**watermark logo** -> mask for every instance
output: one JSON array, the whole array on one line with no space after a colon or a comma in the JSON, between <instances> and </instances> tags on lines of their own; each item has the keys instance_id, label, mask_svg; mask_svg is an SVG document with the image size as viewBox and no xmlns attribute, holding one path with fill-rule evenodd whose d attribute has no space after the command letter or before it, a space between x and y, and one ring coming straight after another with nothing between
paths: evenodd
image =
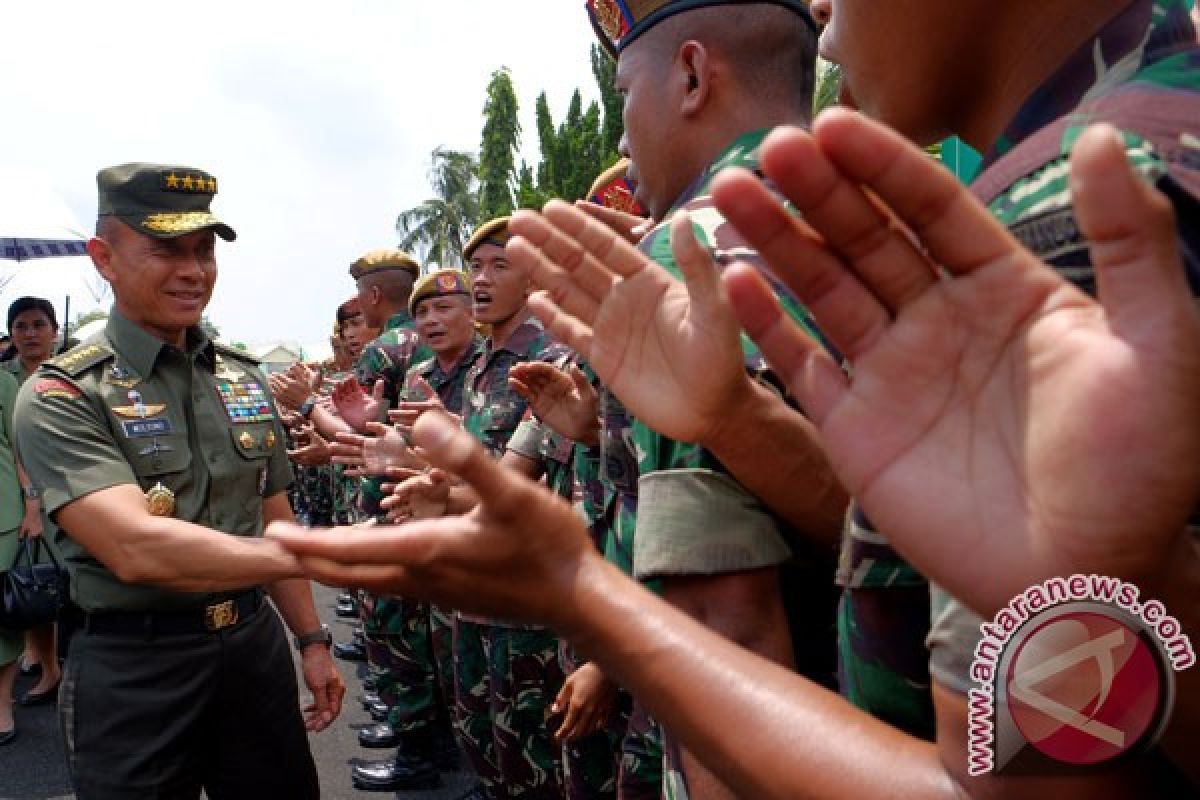
<instances>
[{"instance_id":1,"label":"watermark logo","mask_svg":"<svg viewBox=\"0 0 1200 800\"><path fill-rule=\"evenodd\" d=\"M1066 578L1053 578L1018 595L989 622L983 622L971 669L972 687L969 691L968 773L975 775L993 772L1043 772L1104 763L1130 752L1141 751L1153 745L1166 725L1174 699L1174 672L1191 667L1197 661L1190 641L1159 601L1139 602L1139 588L1115 578L1077 575Z\"/></svg>"}]
</instances>

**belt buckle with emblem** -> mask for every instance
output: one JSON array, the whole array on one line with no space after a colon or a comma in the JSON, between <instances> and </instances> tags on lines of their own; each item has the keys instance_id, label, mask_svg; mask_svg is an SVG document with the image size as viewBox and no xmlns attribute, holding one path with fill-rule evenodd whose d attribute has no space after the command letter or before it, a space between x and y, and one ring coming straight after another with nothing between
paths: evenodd
<instances>
[{"instance_id":1,"label":"belt buckle with emblem","mask_svg":"<svg viewBox=\"0 0 1200 800\"><path fill-rule=\"evenodd\" d=\"M219 631L236 623L239 618L238 610L234 600L230 599L216 604L210 605L205 608L205 626L211 632Z\"/></svg>"}]
</instances>

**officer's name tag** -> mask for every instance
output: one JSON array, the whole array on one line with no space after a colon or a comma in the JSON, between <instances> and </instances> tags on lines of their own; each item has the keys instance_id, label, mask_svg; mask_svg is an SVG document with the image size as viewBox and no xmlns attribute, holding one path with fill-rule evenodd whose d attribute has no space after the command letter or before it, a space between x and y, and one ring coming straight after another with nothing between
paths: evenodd
<instances>
[{"instance_id":1,"label":"officer's name tag","mask_svg":"<svg viewBox=\"0 0 1200 800\"><path fill-rule=\"evenodd\" d=\"M164 418L129 420L122 420L121 423L126 436L130 438L140 438L168 434L172 432L172 428L169 418Z\"/></svg>"}]
</instances>

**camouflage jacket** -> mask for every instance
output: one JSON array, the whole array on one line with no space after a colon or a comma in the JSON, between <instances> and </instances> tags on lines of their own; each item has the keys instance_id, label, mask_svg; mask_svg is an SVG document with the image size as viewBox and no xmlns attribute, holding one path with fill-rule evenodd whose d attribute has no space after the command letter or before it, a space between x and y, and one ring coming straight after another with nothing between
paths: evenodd
<instances>
[{"instance_id":1,"label":"camouflage jacket","mask_svg":"<svg viewBox=\"0 0 1200 800\"><path fill-rule=\"evenodd\" d=\"M414 363L432 357L432 352L419 342L415 329L415 322L406 311L401 311L389 318L382 333L365 347L355 367L355 373L359 382L367 391L371 391L376 381L382 380L384 384L384 397L389 408L396 408L408 371ZM384 481L381 477L362 478L360 486L360 507L364 514L378 518L381 514L379 503L382 498L381 486Z\"/></svg>"},{"instance_id":2,"label":"camouflage jacket","mask_svg":"<svg viewBox=\"0 0 1200 800\"><path fill-rule=\"evenodd\" d=\"M1069 152L1086 125L1107 120L1121 131L1131 164L1172 198L1179 220L1180 241L1194 295L1200 283L1200 203L1200 51L1184 0L1134 0L1071 56L1030 96L985 158L981 172L970 188L1018 240L1086 292L1095 292L1095 283L1088 246L1075 222L1068 178ZM928 692L898 665L929 632L929 671L944 686L964 693L968 687L967 674L978 634L979 618L935 586L928 600L906 590L924 581L888 544L860 512L851 517L843 542L839 580L849 590L890 588L893 592L856 592L855 613L839 621L844 660L866 665L852 681L862 687L910 684L915 692ZM935 624L915 631L911 623L923 607L931 610ZM852 630L869 629L886 634L869 645ZM880 709L853 696L851 700L873 713ZM865 694L881 698L891 692L882 689Z\"/></svg>"}]
</instances>

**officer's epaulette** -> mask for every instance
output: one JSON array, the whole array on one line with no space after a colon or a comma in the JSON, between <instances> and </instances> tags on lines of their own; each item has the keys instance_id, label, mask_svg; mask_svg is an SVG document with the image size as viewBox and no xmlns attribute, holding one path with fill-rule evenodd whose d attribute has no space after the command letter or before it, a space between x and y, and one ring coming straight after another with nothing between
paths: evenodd
<instances>
[{"instance_id":1,"label":"officer's epaulette","mask_svg":"<svg viewBox=\"0 0 1200 800\"><path fill-rule=\"evenodd\" d=\"M115 354L106 341L93 339L85 342L73 348L68 352L47 361L46 365L57 369L72 377L77 377L90 368L113 358Z\"/></svg>"},{"instance_id":2,"label":"officer's epaulette","mask_svg":"<svg viewBox=\"0 0 1200 800\"><path fill-rule=\"evenodd\" d=\"M247 351L215 342L213 343L214 351L220 355L227 356L251 365L257 367L261 364L261 360L255 357Z\"/></svg>"}]
</instances>

